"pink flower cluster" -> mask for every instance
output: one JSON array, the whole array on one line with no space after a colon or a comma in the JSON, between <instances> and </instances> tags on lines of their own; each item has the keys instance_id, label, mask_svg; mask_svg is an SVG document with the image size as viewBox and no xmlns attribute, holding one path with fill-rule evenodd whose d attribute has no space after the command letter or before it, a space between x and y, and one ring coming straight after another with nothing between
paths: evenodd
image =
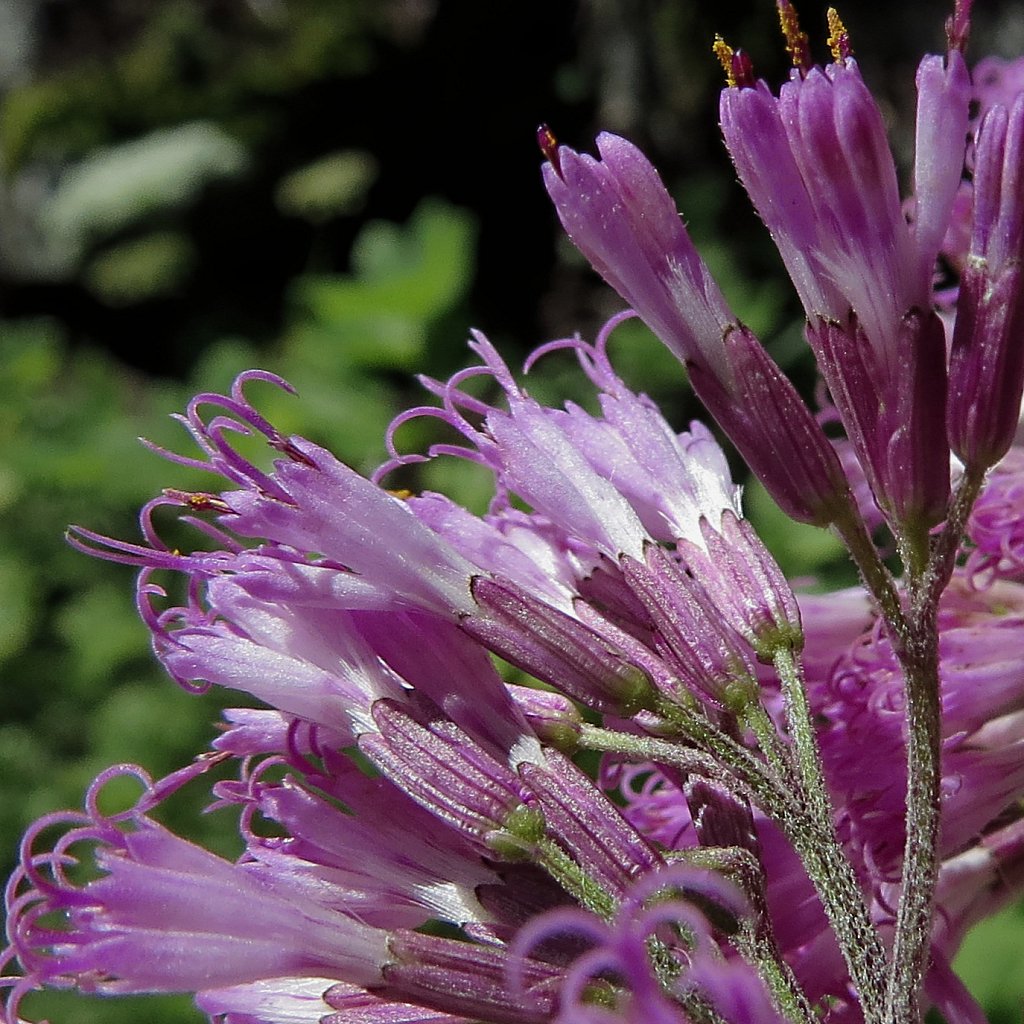
<instances>
[{"instance_id":1,"label":"pink flower cluster","mask_svg":"<svg viewBox=\"0 0 1024 1024\"><path fill-rule=\"evenodd\" d=\"M544 345L527 364L568 350L593 386L597 412L538 404L478 331L469 344L479 361L446 381L422 380L437 401L398 416L388 438L392 458L369 481L308 440L279 433L249 397L256 388L289 386L265 371L242 374L229 395L199 394L180 417L197 453L161 455L219 479L209 492L166 491L143 508L138 545L73 527L74 546L139 568L138 604L160 662L184 688L226 687L257 699L262 709L233 709L211 751L162 781L121 765L97 778L81 812L47 816L30 829L7 893L9 947L0 955L9 1024L32 990L46 985L99 993L194 992L199 1009L221 1024L613 1024L845 1024L908 1021L934 1004L950 1023L983 1019L949 965L968 927L1016 896L1024 883L1024 557L1021 538L1024 450L1014 447L1023 384L1024 104L1019 66L984 62L971 78L962 55L969 21L962 5L949 23L949 53L921 62L913 198L903 203L879 111L833 18L833 64L813 66L788 0L778 0L794 71L777 95L723 43L722 131L740 177L778 246L800 298L831 408L813 412L719 292L654 169L630 142L603 134L596 160L542 137L547 187L569 236L630 306L591 343L575 337ZM700 422L679 433L613 370L609 335L628 316L640 316L686 366L698 395L779 503L794 519L833 527L849 547L865 586L816 596L795 594L746 519L722 449ZM168 832L153 815L169 794L235 762L234 780L213 783L214 804L237 808L244 853L230 862ZM469 460L494 478L490 509L477 516L441 494L386 490L380 482L402 467L443 456ZM416 417L435 417L451 435L422 454L401 454L394 432ZM202 536L194 551L172 549L158 534L153 512L168 505ZM100 809L100 790L122 775L139 779L137 803L116 814ZM269 469L240 453L238 436L260 437L274 455ZM885 528L904 564L896 578L871 540ZM959 288L932 289L938 258L959 272ZM572 759L587 750L605 755L595 779ZM161 582L170 572L188 581L178 605ZM519 671L512 684L498 672L495 655ZM842 423L844 439L826 437L825 417Z\"/></svg>"}]
</instances>

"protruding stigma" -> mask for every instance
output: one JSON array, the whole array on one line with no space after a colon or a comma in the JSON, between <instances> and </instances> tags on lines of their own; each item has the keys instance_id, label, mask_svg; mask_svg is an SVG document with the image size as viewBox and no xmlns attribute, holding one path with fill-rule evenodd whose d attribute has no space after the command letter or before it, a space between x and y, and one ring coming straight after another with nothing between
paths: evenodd
<instances>
[{"instance_id":1,"label":"protruding stigma","mask_svg":"<svg viewBox=\"0 0 1024 1024\"><path fill-rule=\"evenodd\" d=\"M732 64L734 53L733 49L728 45L720 34L716 34L713 45L712 50L721 65L726 78L726 83L728 87L736 87L737 83L734 76Z\"/></svg>"},{"instance_id":2,"label":"protruding stigma","mask_svg":"<svg viewBox=\"0 0 1024 1024\"><path fill-rule=\"evenodd\" d=\"M318 465L300 450L295 445L290 439L283 436L279 435L268 438L268 446L281 453L294 462L316 470Z\"/></svg>"},{"instance_id":3,"label":"protruding stigma","mask_svg":"<svg viewBox=\"0 0 1024 1024\"><path fill-rule=\"evenodd\" d=\"M233 511L219 496L206 492L193 492L185 491L174 488L164 488L163 495L195 512L212 511L223 514L227 514Z\"/></svg>"},{"instance_id":4,"label":"protruding stigma","mask_svg":"<svg viewBox=\"0 0 1024 1024\"><path fill-rule=\"evenodd\" d=\"M966 49L970 28L970 20L972 0L955 0L953 13L947 20L945 26L949 50L959 50L962 54Z\"/></svg>"},{"instance_id":5,"label":"protruding stigma","mask_svg":"<svg viewBox=\"0 0 1024 1024\"><path fill-rule=\"evenodd\" d=\"M777 7L781 29L786 43L786 50L790 57L793 66L805 74L810 71L812 64L808 36L800 28L797 12L790 0L777 0Z\"/></svg>"},{"instance_id":6,"label":"protruding stigma","mask_svg":"<svg viewBox=\"0 0 1024 1024\"><path fill-rule=\"evenodd\" d=\"M551 165L557 175L564 180L560 160L558 142L556 137L547 124L541 124L537 129L536 136L539 147L543 155Z\"/></svg>"},{"instance_id":7,"label":"protruding stigma","mask_svg":"<svg viewBox=\"0 0 1024 1024\"><path fill-rule=\"evenodd\" d=\"M827 12L827 20L829 31L827 43L830 48L835 63L841 63L853 55L852 47L849 35L844 24L835 8L829 8Z\"/></svg>"},{"instance_id":8,"label":"protruding stigma","mask_svg":"<svg viewBox=\"0 0 1024 1024\"><path fill-rule=\"evenodd\" d=\"M755 82L752 62L744 50L735 50L727 44L721 35L716 35L712 49L725 74L727 87L752 88Z\"/></svg>"}]
</instances>

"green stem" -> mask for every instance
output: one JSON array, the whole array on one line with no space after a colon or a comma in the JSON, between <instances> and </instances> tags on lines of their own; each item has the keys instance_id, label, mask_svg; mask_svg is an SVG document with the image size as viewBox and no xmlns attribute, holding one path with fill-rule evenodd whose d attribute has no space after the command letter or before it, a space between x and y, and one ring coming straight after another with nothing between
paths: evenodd
<instances>
[{"instance_id":1,"label":"green stem","mask_svg":"<svg viewBox=\"0 0 1024 1024\"><path fill-rule=\"evenodd\" d=\"M688 775L696 775L719 783L732 792L738 793L760 807L770 816L783 815L792 816L794 809L791 799L791 788L770 776L766 766L749 751L736 745L736 751L732 751L732 743L722 736L721 750L727 758L723 761L703 750L697 750L683 744L653 737L622 733L584 724L578 740L580 748L622 754L634 760L665 764Z\"/></svg>"},{"instance_id":2,"label":"green stem","mask_svg":"<svg viewBox=\"0 0 1024 1024\"><path fill-rule=\"evenodd\" d=\"M786 1019L794 1024L818 1024L819 1018L790 967L783 958L770 927L764 928L758 924L748 925L744 924L735 938L736 945L743 957L758 971L772 995L773 1000Z\"/></svg>"},{"instance_id":3,"label":"green stem","mask_svg":"<svg viewBox=\"0 0 1024 1024\"><path fill-rule=\"evenodd\" d=\"M882 1019L887 971L884 949L870 919L857 879L839 844L829 818L823 818L790 783L779 779L747 749L738 746L705 721L705 731L717 739L712 758L667 740L611 732L584 725L580 740L581 746L622 753L638 759L658 762L720 781L724 778L726 787L745 796L778 824L798 853L818 893L841 948L860 996L866 1024L878 1024Z\"/></svg>"},{"instance_id":4,"label":"green stem","mask_svg":"<svg viewBox=\"0 0 1024 1024\"><path fill-rule=\"evenodd\" d=\"M818 1017L792 970L783 958L775 939L765 898L764 870L758 858L749 850L737 847L700 847L679 852L678 858L692 864L720 872L734 881L749 899L753 910L752 918L741 921L739 930L732 939L743 957L756 968L771 992L777 1008L794 1024L818 1024Z\"/></svg>"},{"instance_id":5,"label":"green stem","mask_svg":"<svg viewBox=\"0 0 1024 1024\"><path fill-rule=\"evenodd\" d=\"M584 872L576 862L556 843L548 838L543 838L536 844L539 853L538 862L568 893L576 898L580 904L606 921L611 921L618 909L618 904L614 897ZM679 964L669 949L656 939L650 939L648 945L652 965L663 987L669 992L672 980L679 974ZM698 993L672 993L679 1001L695 1024L727 1024Z\"/></svg>"},{"instance_id":6,"label":"green stem","mask_svg":"<svg viewBox=\"0 0 1024 1024\"><path fill-rule=\"evenodd\" d=\"M543 838L537 843L540 855L538 862L568 893L576 898L582 906L591 911L605 920L611 920L617 909L617 902L611 895L581 869L579 865L559 846L550 838Z\"/></svg>"},{"instance_id":7,"label":"green stem","mask_svg":"<svg viewBox=\"0 0 1024 1024\"><path fill-rule=\"evenodd\" d=\"M713 761L726 768L733 778L741 781L753 790L760 789L767 793L766 787L785 790L792 777L789 765L784 763L782 775L774 775L773 759L769 757L767 765L747 747L724 732L705 716L670 701L662 701L658 709L659 714L678 729L689 741L710 755ZM773 744L779 743L772 728ZM676 745L669 743L670 748Z\"/></svg>"},{"instance_id":8,"label":"green stem","mask_svg":"<svg viewBox=\"0 0 1024 1024\"><path fill-rule=\"evenodd\" d=\"M860 993L866 1020L871 1020L874 1013L881 1009L881 991L878 972L884 965L885 953L869 915L855 874L843 852L835 832L832 801L827 788L801 667L793 651L788 647L780 647L775 652L773 661L780 681L799 777L808 815L820 837L819 841L812 840L801 854L806 861L808 856L820 860L816 882L820 893L824 888L822 898L841 949Z\"/></svg>"},{"instance_id":9,"label":"green stem","mask_svg":"<svg viewBox=\"0 0 1024 1024\"><path fill-rule=\"evenodd\" d=\"M970 511L984 482L984 468L967 467L952 501L945 526L936 542L924 571L910 574L910 624L901 641L895 644L905 681L907 728L907 787L903 873L892 955L892 965L886 1003L886 1024L903 1024L920 1018L919 995L927 965L934 914L934 898L939 866L940 791L941 781L941 699L937 620L939 600L955 568L955 559Z\"/></svg>"},{"instance_id":10,"label":"green stem","mask_svg":"<svg viewBox=\"0 0 1024 1024\"><path fill-rule=\"evenodd\" d=\"M831 823L833 819L833 809L823 773L821 759L806 693L801 665L790 648L782 647L774 652L773 663L779 678L786 712L788 730L792 740L798 771L811 812L818 821Z\"/></svg>"},{"instance_id":11,"label":"green stem","mask_svg":"<svg viewBox=\"0 0 1024 1024\"><path fill-rule=\"evenodd\" d=\"M781 780L789 780L796 786L797 777L793 760L788 749L780 738L774 722L760 703L749 705L742 713L742 720L752 731L759 747L776 776Z\"/></svg>"},{"instance_id":12,"label":"green stem","mask_svg":"<svg viewBox=\"0 0 1024 1024\"><path fill-rule=\"evenodd\" d=\"M898 906L885 1018L888 1024L903 1024L920 1019L919 995L927 962L934 908L934 895L938 872L938 844L940 819L941 737L937 634L933 615L915 624L914 634L900 655L905 682L907 729L907 782L904 855L901 892Z\"/></svg>"},{"instance_id":13,"label":"green stem","mask_svg":"<svg viewBox=\"0 0 1024 1024\"><path fill-rule=\"evenodd\" d=\"M621 754L638 761L650 760L655 761L662 760L666 752L671 752L671 764L683 772L721 782L734 781L729 773L712 757L703 751L646 736L622 733L586 723L582 723L576 740L578 747L596 751Z\"/></svg>"},{"instance_id":14,"label":"green stem","mask_svg":"<svg viewBox=\"0 0 1024 1024\"><path fill-rule=\"evenodd\" d=\"M895 582L880 556L859 513L852 505L835 518L833 525L849 552L868 590L877 602L883 618L896 635L905 635L906 623Z\"/></svg>"},{"instance_id":15,"label":"green stem","mask_svg":"<svg viewBox=\"0 0 1024 1024\"><path fill-rule=\"evenodd\" d=\"M929 607L937 607L939 599L949 581L955 566L956 555L963 537L968 518L985 480L985 469L968 466L965 470L951 502L946 524L935 545L919 598L921 609L915 608L915 612L921 613Z\"/></svg>"},{"instance_id":16,"label":"green stem","mask_svg":"<svg viewBox=\"0 0 1024 1024\"><path fill-rule=\"evenodd\" d=\"M805 824L784 830L798 853L823 905L859 996L865 1024L875 1024L883 1020L887 971L885 951L871 918L854 871L838 843L830 821L827 828L807 828Z\"/></svg>"}]
</instances>

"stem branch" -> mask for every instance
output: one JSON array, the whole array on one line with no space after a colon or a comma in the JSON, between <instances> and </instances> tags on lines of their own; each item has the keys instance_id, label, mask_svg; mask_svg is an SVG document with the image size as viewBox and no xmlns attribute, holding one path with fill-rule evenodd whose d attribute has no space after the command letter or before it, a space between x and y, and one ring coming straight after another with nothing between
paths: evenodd
<instances>
[{"instance_id":1,"label":"stem branch","mask_svg":"<svg viewBox=\"0 0 1024 1024\"><path fill-rule=\"evenodd\" d=\"M822 902L860 996L866 1023L877 1024L882 1020L887 975L885 953L870 916L854 872L844 854L834 832L830 813L823 814L821 802L808 801L800 786L796 790L749 751L732 743L709 723L704 722L704 731L719 739L713 746L713 756L708 756L708 736L700 735L703 751L696 751L682 744L655 738L610 732L591 726L584 726L580 740L581 746L627 754L640 760L649 760L723 782L727 788L746 797L777 823L797 851Z\"/></svg>"},{"instance_id":2,"label":"stem branch","mask_svg":"<svg viewBox=\"0 0 1024 1024\"><path fill-rule=\"evenodd\" d=\"M905 635L906 623L895 581L882 560L859 513L852 506L834 520L833 525L849 552L870 594L874 597L883 618L895 635Z\"/></svg>"},{"instance_id":3,"label":"stem branch","mask_svg":"<svg viewBox=\"0 0 1024 1024\"><path fill-rule=\"evenodd\" d=\"M907 785L903 873L892 955L892 965L886 1001L886 1024L899 1024L920 1019L919 997L928 960L934 912L934 898L939 866L940 793L941 781L941 694L939 672L938 604L955 568L955 560L970 511L984 482L984 469L968 466L953 497L945 526L933 545L930 558L922 572L909 574L909 619L902 634L894 636L894 645L905 679L907 731Z\"/></svg>"}]
</instances>

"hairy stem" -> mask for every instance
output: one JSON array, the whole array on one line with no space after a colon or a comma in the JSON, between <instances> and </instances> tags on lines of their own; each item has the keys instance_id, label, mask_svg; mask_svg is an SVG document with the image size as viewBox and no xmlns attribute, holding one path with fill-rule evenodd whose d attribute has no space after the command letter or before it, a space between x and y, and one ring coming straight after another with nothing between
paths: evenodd
<instances>
[{"instance_id":1,"label":"hairy stem","mask_svg":"<svg viewBox=\"0 0 1024 1024\"><path fill-rule=\"evenodd\" d=\"M817 1024L819 1018L790 967L784 959L776 941L765 898L764 870L758 858L749 850L736 847L700 847L680 852L679 856L687 862L718 871L733 880L747 895L753 910L751 918L740 923L740 928L733 940L742 956L756 968L770 990L777 1007L792 1024Z\"/></svg>"},{"instance_id":2,"label":"hairy stem","mask_svg":"<svg viewBox=\"0 0 1024 1024\"><path fill-rule=\"evenodd\" d=\"M579 747L597 751L622 754L632 760L666 764L686 774L701 777L718 783L760 805L762 798L771 800L777 789L768 778L763 765L748 751L736 746L736 750L742 752L724 763L707 751L676 742L614 731L583 723L578 740ZM728 751L730 742L723 736L723 748Z\"/></svg>"},{"instance_id":3,"label":"hairy stem","mask_svg":"<svg viewBox=\"0 0 1024 1024\"><path fill-rule=\"evenodd\" d=\"M774 772L780 780L792 780L794 786L798 784L797 770L789 749L779 737L775 724L760 703L749 706L743 713L742 720L754 734L757 744Z\"/></svg>"},{"instance_id":4,"label":"hairy stem","mask_svg":"<svg viewBox=\"0 0 1024 1024\"><path fill-rule=\"evenodd\" d=\"M883 618L896 635L905 635L906 623L895 581L882 560L859 513L851 506L833 521L833 526L849 552L866 587L875 600Z\"/></svg>"},{"instance_id":5,"label":"hairy stem","mask_svg":"<svg viewBox=\"0 0 1024 1024\"><path fill-rule=\"evenodd\" d=\"M907 782L904 859L901 892L898 906L886 1011L886 1024L906 1024L920 1019L919 994L926 967L934 909L934 895L938 872L938 844L940 819L941 747L941 725L938 668L938 639L933 615L913 624L913 633L899 656L905 679L907 729Z\"/></svg>"},{"instance_id":6,"label":"hairy stem","mask_svg":"<svg viewBox=\"0 0 1024 1024\"><path fill-rule=\"evenodd\" d=\"M882 991L877 972L885 963L885 953L868 913L856 876L842 849L835 832L832 801L826 784L800 662L789 647L776 649L773 660L780 681L801 791L812 834L802 825L794 827L791 837L816 885L861 999L866 1020L876 1019L882 1008Z\"/></svg>"},{"instance_id":7,"label":"hairy stem","mask_svg":"<svg viewBox=\"0 0 1024 1024\"><path fill-rule=\"evenodd\" d=\"M928 608L937 607L941 595L949 581L955 566L956 555L963 537L968 518L984 482L985 471L976 467L967 467L953 496L947 521L933 548L931 558L919 592L915 596L918 607L914 608L915 613L924 613Z\"/></svg>"},{"instance_id":8,"label":"hairy stem","mask_svg":"<svg viewBox=\"0 0 1024 1024\"><path fill-rule=\"evenodd\" d=\"M779 677L786 711L787 723L794 750L797 767L809 806L817 819L823 822L831 822L833 813L831 801L825 782L821 760L805 688L801 665L790 648L784 647L775 652L773 662Z\"/></svg>"},{"instance_id":9,"label":"hairy stem","mask_svg":"<svg viewBox=\"0 0 1024 1024\"><path fill-rule=\"evenodd\" d=\"M830 817L826 820L788 781L779 779L769 766L704 722L703 735L691 737L705 748L699 752L677 742L601 730L584 725L580 741L581 746L622 753L639 760L649 760L720 781L755 804L781 828L798 853L823 904L861 999L866 1024L880 1024L884 1008L886 969L885 954L854 873L837 840ZM718 741L710 748L705 744L717 734Z\"/></svg>"},{"instance_id":10,"label":"hairy stem","mask_svg":"<svg viewBox=\"0 0 1024 1024\"><path fill-rule=\"evenodd\" d=\"M938 602L952 574L966 522L984 480L984 469L967 467L952 501L945 527L935 543L924 571L910 574L909 617L905 632L895 645L905 680L907 731L907 785L903 873L892 955L892 965L886 1003L886 1023L897 1024L920 1019L919 997L927 964L934 913L934 897L939 865L941 758L941 695L939 673Z\"/></svg>"},{"instance_id":11,"label":"hairy stem","mask_svg":"<svg viewBox=\"0 0 1024 1024\"><path fill-rule=\"evenodd\" d=\"M548 838L543 838L538 845L540 856L538 862L562 887L579 901L581 905L606 920L611 920L617 908L617 902L614 897L583 871L577 863L556 843Z\"/></svg>"}]
</instances>

